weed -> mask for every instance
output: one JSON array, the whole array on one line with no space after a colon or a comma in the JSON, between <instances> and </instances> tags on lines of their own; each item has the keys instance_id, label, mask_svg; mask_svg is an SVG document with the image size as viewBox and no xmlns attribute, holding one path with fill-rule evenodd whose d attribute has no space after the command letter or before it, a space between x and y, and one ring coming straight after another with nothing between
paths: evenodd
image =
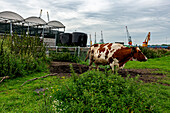
<instances>
[{"instance_id":1,"label":"weed","mask_svg":"<svg viewBox=\"0 0 170 113\"><path fill-rule=\"evenodd\" d=\"M58 105L54 104L54 106L58 108L58 110L62 110L64 112L158 112L158 109L155 104L153 104L156 100L154 96L154 95L148 93L143 90L143 86L138 82L137 83L137 79L129 79L131 78L124 79L120 76L112 74L110 70L107 74L106 76L103 72L91 70L79 76L81 77L75 78L73 75L73 79L70 79L69 82L64 82L64 84L61 84L60 90L56 91L58 92L53 93L54 100L57 100L58 103L63 103Z\"/></svg>"}]
</instances>

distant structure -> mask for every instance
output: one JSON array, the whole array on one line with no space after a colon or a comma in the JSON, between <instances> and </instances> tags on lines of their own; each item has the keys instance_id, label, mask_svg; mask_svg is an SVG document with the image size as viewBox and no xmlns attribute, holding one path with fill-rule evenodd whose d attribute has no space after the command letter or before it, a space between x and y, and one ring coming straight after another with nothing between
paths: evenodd
<instances>
[{"instance_id":1,"label":"distant structure","mask_svg":"<svg viewBox=\"0 0 170 113\"><path fill-rule=\"evenodd\" d=\"M96 31L95 34L95 39L94 43L96 44L97 43L96 40Z\"/></svg>"},{"instance_id":2,"label":"distant structure","mask_svg":"<svg viewBox=\"0 0 170 113\"><path fill-rule=\"evenodd\" d=\"M6 11L0 12L0 34L11 34L11 36L15 33L19 35L28 34L31 36L37 36L41 39L44 39L45 43L46 41L49 46L54 46L63 44L68 43L70 43L70 45L81 46L83 47L86 46L87 40L87 34L79 32L75 32L68 34L61 35L65 32L65 26L60 22L55 20L51 20L50 22L48 11L47 14L48 22L46 22L41 18L42 14L42 8L40 11L39 17L34 16L30 16L30 17L24 19L23 17L16 13L11 11Z\"/></svg>"},{"instance_id":3,"label":"distant structure","mask_svg":"<svg viewBox=\"0 0 170 113\"><path fill-rule=\"evenodd\" d=\"M144 41L142 46L145 47L149 46L148 45L149 40L150 42L150 34L151 36L150 31L145 39L145 41Z\"/></svg>"},{"instance_id":4,"label":"distant structure","mask_svg":"<svg viewBox=\"0 0 170 113\"><path fill-rule=\"evenodd\" d=\"M89 35L90 39L90 46L92 46L91 34Z\"/></svg>"},{"instance_id":5,"label":"distant structure","mask_svg":"<svg viewBox=\"0 0 170 113\"><path fill-rule=\"evenodd\" d=\"M11 33L15 33L19 35L26 33L27 33L31 36L42 36L42 35L46 38L56 38L60 33L65 31L65 26L60 22L55 20L47 22L46 22L41 18L42 12L42 10L41 9L39 17L34 16L30 16L30 17L24 19L23 17L16 13L11 11L6 11L0 12L0 33L10 33L12 35ZM62 28L64 30L59 30ZM45 34L42 34L43 33Z\"/></svg>"},{"instance_id":6,"label":"distant structure","mask_svg":"<svg viewBox=\"0 0 170 113\"><path fill-rule=\"evenodd\" d=\"M87 45L86 46L87 42L87 34L86 33L78 32L75 32L71 33L62 33L60 36L60 38L61 44L65 45L74 46L86 47Z\"/></svg>"},{"instance_id":7,"label":"distant structure","mask_svg":"<svg viewBox=\"0 0 170 113\"><path fill-rule=\"evenodd\" d=\"M99 42L99 43L103 44L104 43L103 34L101 30L101 38Z\"/></svg>"},{"instance_id":8,"label":"distant structure","mask_svg":"<svg viewBox=\"0 0 170 113\"><path fill-rule=\"evenodd\" d=\"M50 21L49 16L49 14L47 10L47 15L48 23Z\"/></svg>"},{"instance_id":9,"label":"distant structure","mask_svg":"<svg viewBox=\"0 0 170 113\"><path fill-rule=\"evenodd\" d=\"M124 45L124 42L114 42L116 43Z\"/></svg>"},{"instance_id":10,"label":"distant structure","mask_svg":"<svg viewBox=\"0 0 170 113\"><path fill-rule=\"evenodd\" d=\"M132 46L132 42L130 34L129 34L127 26L126 25L126 29L128 40L129 47L130 46Z\"/></svg>"}]
</instances>

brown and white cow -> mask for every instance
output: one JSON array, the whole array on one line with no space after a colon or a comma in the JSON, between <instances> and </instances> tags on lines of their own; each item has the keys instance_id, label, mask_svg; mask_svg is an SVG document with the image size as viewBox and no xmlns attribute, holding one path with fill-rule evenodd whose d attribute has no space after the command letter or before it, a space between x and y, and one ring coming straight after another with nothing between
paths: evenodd
<instances>
[{"instance_id":1,"label":"brown and white cow","mask_svg":"<svg viewBox=\"0 0 170 113\"><path fill-rule=\"evenodd\" d=\"M121 44L105 43L107 44L95 44L91 46L88 52L87 56L85 60L86 61L89 56L90 62L89 66L89 70L93 62L95 63L97 69L98 69L98 65L110 65L111 68L114 73L114 69L116 65L118 68L119 69L124 67L125 63L132 59L134 59L140 61L147 61L147 59L146 57L141 51L138 47L128 47L124 46Z\"/></svg>"}]
</instances>

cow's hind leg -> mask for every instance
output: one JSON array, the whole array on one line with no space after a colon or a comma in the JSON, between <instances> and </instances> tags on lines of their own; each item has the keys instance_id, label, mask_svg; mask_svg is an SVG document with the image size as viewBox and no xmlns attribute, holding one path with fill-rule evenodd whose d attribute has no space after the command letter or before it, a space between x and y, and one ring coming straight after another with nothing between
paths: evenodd
<instances>
[{"instance_id":1,"label":"cow's hind leg","mask_svg":"<svg viewBox=\"0 0 170 113\"><path fill-rule=\"evenodd\" d=\"M94 61L93 58L93 56L90 56L89 63L90 61L89 66L89 70L93 69L92 68L92 65Z\"/></svg>"},{"instance_id":2,"label":"cow's hind leg","mask_svg":"<svg viewBox=\"0 0 170 113\"><path fill-rule=\"evenodd\" d=\"M92 65L94 61L90 59L89 68L90 71L92 69Z\"/></svg>"},{"instance_id":3,"label":"cow's hind leg","mask_svg":"<svg viewBox=\"0 0 170 113\"><path fill-rule=\"evenodd\" d=\"M95 62L96 70L99 70L98 64L96 63Z\"/></svg>"},{"instance_id":4,"label":"cow's hind leg","mask_svg":"<svg viewBox=\"0 0 170 113\"><path fill-rule=\"evenodd\" d=\"M113 61L114 62L110 63L110 67L111 67L114 74L116 74L119 68L118 69L119 65L118 63Z\"/></svg>"}]
</instances>

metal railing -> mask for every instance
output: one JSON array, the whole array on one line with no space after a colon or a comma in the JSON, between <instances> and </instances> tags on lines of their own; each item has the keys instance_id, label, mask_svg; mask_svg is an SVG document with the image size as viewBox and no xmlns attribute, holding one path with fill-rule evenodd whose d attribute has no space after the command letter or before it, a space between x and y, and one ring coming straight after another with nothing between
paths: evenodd
<instances>
[{"instance_id":1,"label":"metal railing","mask_svg":"<svg viewBox=\"0 0 170 113\"><path fill-rule=\"evenodd\" d=\"M50 49L52 51L56 51L56 53L61 53L66 52L62 50L65 49L69 50L67 51L65 51L70 53L76 55L79 57L80 57L82 51L83 52L87 52L89 49L89 47L83 47L77 46L73 47L59 46L46 46L46 51L47 49L46 54L49 54Z\"/></svg>"}]
</instances>

